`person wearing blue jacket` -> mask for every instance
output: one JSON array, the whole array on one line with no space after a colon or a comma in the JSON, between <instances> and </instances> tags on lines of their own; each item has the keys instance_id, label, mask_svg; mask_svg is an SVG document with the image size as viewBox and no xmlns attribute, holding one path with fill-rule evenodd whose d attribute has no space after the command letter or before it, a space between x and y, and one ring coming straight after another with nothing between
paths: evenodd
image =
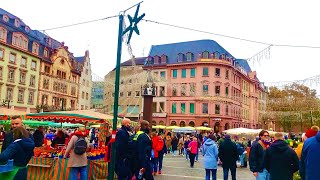
<instances>
[{"instance_id":1,"label":"person wearing blue jacket","mask_svg":"<svg viewBox=\"0 0 320 180\"><path fill-rule=\"evenodd\" d=\"M23 127L18 127L13 130L13 134L14 142L9 145L0 155L0 161L6 161L10 159L13 159L13 164L14 166L19 168L18 172L17 173L14 178L14 180L26 180L27 178L27 170L26 166L33 155L35 145L33 139L29 138L29 134L27 130Z\"/></svg>"},{"instance_id":2,"label":"person wearing blue jacket","mask_svg":"<svg viewBox=\"0 0 320 180\"><path fill-rule=\"evenodd\" d=\"M215 136L211 134L208 138L204 143L202 149L203 154L204 158L203 165L205 169L206 173L206 180L210 180L210 171L212 174L212 180L216 180L217 175L217 171L218 163L217 165L218 157L218 150L217 146L215 142L216 141L216 137Z\"/></svg>"},{"instance_id":3,"label":"person wearing blue jacket","mask_svg":"<svg viewBox=\"0 0 320 180\"><path fill-rule=\"evenodd\" d=\"M316 136L309 138L304 142L300 164L300 175L302 180L319 180L320 174L319 164L320 160L320 154L319 156L320 148L320 131L319 131Z\"/></svg>"}]
</instances>

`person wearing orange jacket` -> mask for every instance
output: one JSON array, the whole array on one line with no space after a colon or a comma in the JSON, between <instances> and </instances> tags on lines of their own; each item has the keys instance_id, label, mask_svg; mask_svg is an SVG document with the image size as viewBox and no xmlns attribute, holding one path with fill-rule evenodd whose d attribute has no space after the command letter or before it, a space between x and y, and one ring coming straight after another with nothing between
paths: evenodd
<instances>
[{"instance_id":1,"label":"person wearing orange jacket","mask_svg":"<svg viewBox=\"0 0 320 180\"><path fill-rule=\"evenodd\" d=\"M153 171L153 175L156 176L158 172L157 173L158 167L158 163L159 151L161 151L163 147L163 140L161 144L161 140L155 131L151 134L152 140L152 156L151 154L152 159Z\"/></svg>"}]
</instances>

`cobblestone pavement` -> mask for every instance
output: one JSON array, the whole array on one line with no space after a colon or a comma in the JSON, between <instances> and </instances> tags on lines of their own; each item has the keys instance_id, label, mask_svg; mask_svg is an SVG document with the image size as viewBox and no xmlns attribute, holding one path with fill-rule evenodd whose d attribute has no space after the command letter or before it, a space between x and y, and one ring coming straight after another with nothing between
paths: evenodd
<instances>
[{"instance_id":1,"label":"cobblestone pavement","mask_svg":"<svg viewBox=\"0 0 320 180\"><path fill-rule=\"evenodd\" d=\"M162 174L160 175L155 176L155 180L188 180L205 179L205 169L204 171L202 160L203 162L203 157L199 157L199 161L195 163L194 168L190 168L190 162L186 161L185 157L179 156L172 157L170 154L164 157L163 167L162 172ZM237 175L237 180L255 180L251 172L248 168L237 168L236 177ZM222 167L218 166L217 176L217 180L223 180L223 174ZM229 179L231 179L231 175L229 171Z\"/></svg>"}]
</instances>

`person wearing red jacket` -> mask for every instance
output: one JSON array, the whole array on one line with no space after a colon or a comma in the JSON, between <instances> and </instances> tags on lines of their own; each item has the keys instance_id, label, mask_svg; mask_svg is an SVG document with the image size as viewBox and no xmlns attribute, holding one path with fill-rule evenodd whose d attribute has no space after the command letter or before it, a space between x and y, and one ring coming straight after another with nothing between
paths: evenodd
<instances>
[{"instance_id":1,"label":"person wearing red jacket","mask_svg":"<svg viewBox=\"0 0 320 180\"><path fill-rule=\"evenodd\" d=\"M163 140L161 144L160 139L156 132L154 132L151 134L152 140L152 157L151 155L152 159L153 169L153 173L154 177L156 174L157 176L158 164L159 151L161 151L163 147Z\"/></svg>"}]
</instances>

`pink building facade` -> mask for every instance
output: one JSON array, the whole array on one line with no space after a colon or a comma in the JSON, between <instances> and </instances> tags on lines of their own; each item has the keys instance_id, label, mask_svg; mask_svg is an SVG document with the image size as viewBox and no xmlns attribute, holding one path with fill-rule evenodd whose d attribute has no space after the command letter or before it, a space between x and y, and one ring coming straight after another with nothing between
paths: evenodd
<instances>
[{"instance_id":1,"label":"pink building facade","mask_svg":"<svg viewBox=\"0 0 320 180\"><path fill-rule=\"evenodd\" d=\"M207 126L213 128L215 132L221 132L226 129L239 127L254 128L261 128L261 114L265 111L266 89L256 76L256 72L251 70L246 60L236 59L225 50L217 43L211 40L201 40L195 41L153 46L148 59L149 65L145 69L151 68L157 78L164 71L166 77L160 76L163 80L154 82L157 87L157 95L154 99L153 123L156 124L184 126ZM158 111L163 109L165 107L165 111ZM161 101L161 109L159 107Z\"/></svg>"}]
</instances>

